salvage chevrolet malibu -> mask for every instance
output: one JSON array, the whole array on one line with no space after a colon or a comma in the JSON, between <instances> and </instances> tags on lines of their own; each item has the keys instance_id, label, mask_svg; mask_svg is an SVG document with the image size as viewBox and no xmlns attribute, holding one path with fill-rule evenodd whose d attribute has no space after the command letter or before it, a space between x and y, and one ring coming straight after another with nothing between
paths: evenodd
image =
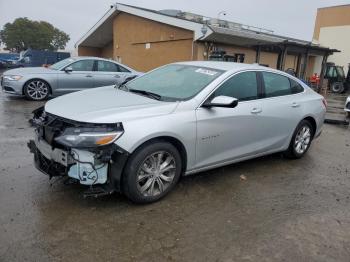
<instances>
[{"instance_id":1,"label":"salvage chevrolet malibu","mask_svg":"<svg viewBox=\"0 0 350 262\"><path fill-rule=\"evenodd\" d=\"M186 175L277 152L283 152L285 156L292 158L300 158L307 152L313 139L320 135L326 110L326 100L298 79L283 72L255 65L220 62L185 62L163 66L129 82L116 86L105 87L73 93L49 101L45 107L34 112L35 139L27 143L34 154L36 168L50 176L64 176L81 184L89 186L85 194L96 196L117 192L121 192L134 202L149 203L160 199L172 190L182 175Z\"/></svg>"}]
</instances>

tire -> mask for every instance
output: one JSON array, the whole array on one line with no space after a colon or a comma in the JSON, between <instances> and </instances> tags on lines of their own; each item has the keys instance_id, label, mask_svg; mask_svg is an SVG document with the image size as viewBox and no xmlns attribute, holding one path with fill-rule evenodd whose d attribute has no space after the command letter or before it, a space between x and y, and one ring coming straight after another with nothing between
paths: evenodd
<instances>
[{"instance_id":1,"label":"tire","mask_svg":"<svg viewBox=\"0 0 350 262\"><path fill-rule=\"evenodd\" d=\"M27 82L24 87L24 93L27 99L35 101L40 101L47 100L50 94L50 88L48 84L44 81L39 79L34 79Z\"/></svg>"},{"instance_id":2,"label":"tire","mask_svg":"<svg viewBox=\"0 0 350 262\"><path fill-rule=\"evenodd\" d=\"M122 180L123 192L130 200L136 203L152 203L162 198L170 192L177 183L181 175L182 165L181 157L178 150L170 143L163 141L157 141L157 142L145 144L145 145L138 149L132 154L125 167ZM161 165L165 171L161 172Z\"/></svg>"},{"instance_id":3,"label":"tire","mask_svg":"<svg viewBox=\"0 0 350 262\"><path fill-rule=\"evenodd\" d=\"M284 156L288 158L294 159L298 159L304 156L310 147L314 134L315 131L313 127L310 122L306 120L302 120L298 125L295 130L292 137L290 144L288 148L284 153Z\"/></svg>"},{"instance_id":4,"label":"tire","mask_svg":"<svg viewBox=\"0 0 350 262\"><path fill-rule=\"evenodd\" d=\"M339 82L335 82L331 84L331 90L333 93L337 93L339 94L343 92L344 91L344 87L343 83Z\"/></svg>"}]
</instances>

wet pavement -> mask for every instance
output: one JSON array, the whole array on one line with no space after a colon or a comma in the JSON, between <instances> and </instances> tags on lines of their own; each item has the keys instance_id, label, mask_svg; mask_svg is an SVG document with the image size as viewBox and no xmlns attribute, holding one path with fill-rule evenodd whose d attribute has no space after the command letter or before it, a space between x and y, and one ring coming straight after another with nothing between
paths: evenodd
<instances>
[{"instance_id":1,"label":"wet pavement","mask_svg":"<svg viewBox=\"0 0 350 262\"><path fill-rule=\"evenodd\" d=\"M61 181L49 181L47 177L34 169L31 155L25 144L32 136L32 130L27 123L33 109L39 107L40 103L26 101L20 98L8 97L1 93L0 100L0 261L229 261L350 261L350 130L337 126L326 125L322 136L314 142L308 154L301 160L285 160L278 154L241 163L184 178L170 195L161 201L151 205L134 205L124 197L117 194L97 199L84 199L81 194L84 188L78 185L64 186ZM240 180L242 174L247 180Z\"/></svg>"}]
</instances>

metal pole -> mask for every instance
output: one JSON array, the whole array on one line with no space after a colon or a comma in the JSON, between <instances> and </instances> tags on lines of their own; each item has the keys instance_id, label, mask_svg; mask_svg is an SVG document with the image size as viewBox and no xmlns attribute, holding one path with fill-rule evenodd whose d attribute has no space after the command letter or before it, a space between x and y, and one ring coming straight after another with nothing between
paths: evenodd
<instances>
[{"instance_id":1,"label":"metal pole","mask_svg":"<svg viewBox=\"0 0 350 262\"><path fill-rule=\"evenodd\" d=\"M281 70L284 71L285 69L285 64L287 53L288 47L285 47L283 51L282 59Z\"/></svg>"},{"instance_id":2,"label":"metal pole","mask_svg":"<svg viewBox=\"0 0 350 262\"><path fill-rule=\"evenodd\" d=\"M255 58L256 61L255 62L259 64L260 60L260 58L261 46L259 46L261 45L257 46L256 51L256 60Z\"/></svg>"},{"instance_id":3,"label":"metal pole","mask_svg":"<svg viewBox=\"0 0 350 262\"><path fill-rule=\"evenodd\" d=\"M306 81L305 76L308 63L309 51L309 49L307 49L305 54L304 55L304 64L301 77L304 81L305 79Z\"/></svg>"},{"instance_id":4,"label":"metal pole","mask_svg":"<svg viewBox=\"0 0 350 262\"><path fill-rule=\"evenodd\" d=\"M326 64L328 59L329 54L327 52L323 57L321 69L320 78L320 82L319 87L317 91L319 93L321 92L323 85L325 72L326 68Z\"/></svg>"}]
</instances>

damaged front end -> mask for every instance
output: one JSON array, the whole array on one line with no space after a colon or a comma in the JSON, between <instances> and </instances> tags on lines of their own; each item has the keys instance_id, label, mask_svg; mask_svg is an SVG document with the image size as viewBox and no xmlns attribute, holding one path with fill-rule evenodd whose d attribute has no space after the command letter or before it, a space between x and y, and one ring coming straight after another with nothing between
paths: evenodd
<instances>
[{"instance_id":1,"label":"damaged front end","mask_svg":"<svg viewBox=\"0 0 350 262\"><path fill-rule=\"evenodd\" d=\"M85 196L97 196L109 194L115 191L120 191L120 181L123 168L128 156L127 152L120 148L114 143L124 132L123 127L121 123L109 124L102 124L79 122L59 117L45 112L43 107L33 111L34 117L29 121L35 128L35 135L34 139L29 141L28 146L34 155L35 166L42 172L50 177L66 177L78 182L81 184L90 186Z\"/></svg>"}]
</instances>

